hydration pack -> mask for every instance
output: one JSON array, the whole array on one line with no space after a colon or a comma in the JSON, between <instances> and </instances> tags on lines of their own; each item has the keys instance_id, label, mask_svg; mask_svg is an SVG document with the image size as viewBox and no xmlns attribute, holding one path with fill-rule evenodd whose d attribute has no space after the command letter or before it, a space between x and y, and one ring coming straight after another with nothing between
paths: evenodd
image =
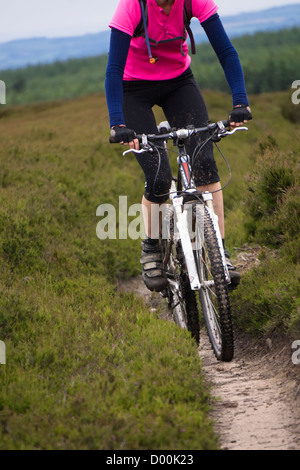
<instances>
[{"instance_id":1,"label":"hydration pack","mask_svg":"<svg viewBox=\"0 0 300 470\"><path fill-rule=\"evenodd\" d=\"M190 27L190 23L193 16L192 11L192 0L184 0L183 16L184 28L183 35L179 37L161 41L156 41L148 37L147 29L148 23L148 17L147 0L139 0L141 8L141 19L139 23L134 32L133 37L145 37L149 53L151 63L155 63L156 59L152 58L150 50L150 44L155 45L162 43L173 41L180 39L185 42L187 32L189 36L191 45L191 50L192 54L196 53L194 37L192 31Z\"/></svg>"}]
</instances>

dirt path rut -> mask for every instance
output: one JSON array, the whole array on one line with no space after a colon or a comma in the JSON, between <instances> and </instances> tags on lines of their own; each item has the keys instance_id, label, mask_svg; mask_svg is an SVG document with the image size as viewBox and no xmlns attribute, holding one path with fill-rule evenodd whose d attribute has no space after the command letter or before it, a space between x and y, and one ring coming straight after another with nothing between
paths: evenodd
<instances>
[{"instance_id":1,"label":"dirt path rut","mask_svg":"<svg viewBox=\"0 0 300 470\"><path fill-rule=\"evenodd\" d=\"M229 363L220 363L214 359L207 337L202 333L201 344L199 350L204 372L208 381L212 387L212 393L217 399L213 407L212 417L214 421L216 432L219 436L221 448L231 450L298 450L300 446L300 397L299 374L296 374L291 365L290 344L264 344L256 345L248 340L239 338L236 341L236 350L234 360Z\"/></svg>"},{"instance_id":2,"label":"dirt path rut","mask_svg":"<svg viewBox=\"0 0 300 470\"><path fill-rule=\"evenodd\" d=\"M291 347L292 342L288 340L284 342L270 338L261 342L255 342L237 333L235 341L235 355L233 361L229 363L223 363L216 360L209 343L206 333L202 330L199 351L204 373L211 386L211 393L215 400L212 407L212 418L215 424L215 431L218 436L221 448L228 450L300 450L300 365L294 366L291 359L292 352ZM144 298L150 310L158 308L162 317L172 319L159 294L150 293L145 287L141 278L137 278L128 282L119 284L121 289L132 291ZM254 265L258 262L256 250L249 251L239 255L239 269L242 270Z\"/></svg>"},{"instance_id":3,"label":"dirt path rut","mask_svg":"<svg viewBox=\"0 0 300 470\"><path fill-rule=\"evenodd\" d=\"M220 437L220 443L223 449L234 450L292 450L300 448L300 365L296 366L291 361L292 352L291 348L292 340L287 339L284 341L277 338L270 338L257 342L245 337L242 333L236 334L235 343L235 355L233 361L229 363L221 363L215 360L206 333L202 332L199 352L207 379L211 383L213 396L218 397L212 413L217 433ZM240 272L243 273L259 264L258 254L261 248L245 246L237 255L235 263Z\"/></svg>"}]
</instances>

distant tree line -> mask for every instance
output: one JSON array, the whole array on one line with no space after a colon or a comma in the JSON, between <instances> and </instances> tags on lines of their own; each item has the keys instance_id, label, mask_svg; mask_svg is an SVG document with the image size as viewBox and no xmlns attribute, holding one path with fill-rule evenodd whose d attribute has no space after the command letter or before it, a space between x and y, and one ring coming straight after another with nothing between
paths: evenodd
<instances>
[{"instance_id":1,"label":"distant tree line","mask_svg":"<svg viewBox=\"0 0 300 470\"><path fill-rule=\"evenodd\" d=\"M70 60L46 65L32 66L22 69L0 71L0 79L6 83L7 104L22 104L40 101L67 99L104 91L105 72L107 61L107 54L96 57ZM241 36L232 41L238 52L243 66L248 93L258 94L264 92L280 91L289 89L293 81L300 78L300 28L294 28L275 32L264 32ZM227 92L229 89L223 72L216 56L211 46L207 43L203 43L197 46L197 53L192 59L193 71L202 89L209 89Z\"/></svg>"},{"instance_id":2,"label":"distant tree line","mask_svg":"<svg viewBox=\"0 0 300 470\"><path fill-rule=\"evenodd\" d=\"M286 90L291 87L293 81L300 78L300 28L287 29L276 32L262 32L251 35L245 35L232 40L232 41L238 52L243 68L248 92L256 94L264 92L269 92ZM202 88L217 89L221 91L228 91L229 88L217 58L211 47L207 44L202 44L197 47L197 53L193 58L193 70Z\"/></svg>"}]
</instances>

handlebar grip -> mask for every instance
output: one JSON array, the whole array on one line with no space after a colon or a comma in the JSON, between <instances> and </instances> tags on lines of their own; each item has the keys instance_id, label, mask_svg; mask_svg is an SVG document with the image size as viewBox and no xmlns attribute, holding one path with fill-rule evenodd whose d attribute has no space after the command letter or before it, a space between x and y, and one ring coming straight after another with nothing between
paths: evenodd
<instances>
[{"instance_id":1,"label":"handlebar grip","mask_svg":"<svg viewBox=\"0 0 300 470\"><path fill-rule=\"evenodd\" d=\"M120 143L118 139L117 141L117 137L115 136L110 135L109 139L109 143L113 144ZM136 135L134 138L139 140L139 142L141 142L142 136L140 135Z\"/></svg>"},{"instance_id":2,"label":"handlebar grip","mask_svg":"<svg viewBox=\"0 0 300 470\"><path fill-rule=\"evenodd\" d=\"M229 119L225 121L222 121L225 127L230 127L230 120Z\"/></svg>"}]
</instances>

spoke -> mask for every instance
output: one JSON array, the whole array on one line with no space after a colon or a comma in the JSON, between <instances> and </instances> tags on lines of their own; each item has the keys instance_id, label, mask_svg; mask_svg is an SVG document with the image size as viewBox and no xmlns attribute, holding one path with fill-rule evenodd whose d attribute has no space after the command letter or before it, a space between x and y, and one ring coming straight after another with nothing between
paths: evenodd
<instances>
[{"instance_id":1,"label":"spoke","mask_svg":"<svg viewBox=\"0 0 300 470\"><path fill-rule=\"evenodd\" d=\"M212 272L211 274L210 264L208 264L206 260L210 259L209 258L207 252L205 252L205 257L202 256L202 263L205 267L207 271L208 276L206 276L211 278L209 279L213 279Z\"/></svg>"},{"instance_id":2,"label":"spoke","mask_svg":"<svg viewBox=\"0 0 300 470\"><path fill-rule=\"evenodd\" d=\"M213 302L212 302L210 298L210 303L214 311L216 318L219 319L219 315L218 311L215 306Z\"/></svg>"},{"instance_id":3,"label":"spoke","mask_svg":"<svg viewBox=\"0 0 300 470\"><path fill-rule=\"evenodd\" d=\"M214 298L217 298L217 296L214 290L209 287L211 286L207 285L207 289L210 293L213 297L214 295Z\"/></svg>"}]
</instances>

